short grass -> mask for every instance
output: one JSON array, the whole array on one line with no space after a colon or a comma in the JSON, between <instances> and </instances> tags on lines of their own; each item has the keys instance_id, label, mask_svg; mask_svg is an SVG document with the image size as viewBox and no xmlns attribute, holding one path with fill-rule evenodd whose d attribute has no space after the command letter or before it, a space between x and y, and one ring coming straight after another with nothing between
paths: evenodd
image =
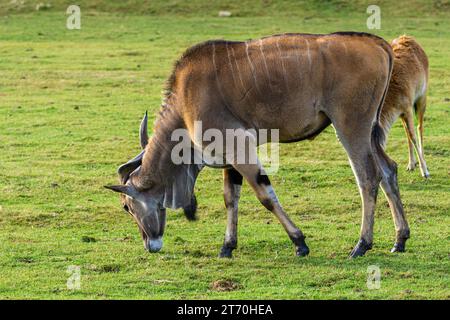
<instances>
[{"instance_id":1,"label":"short grass","mask_svg":"<svg viewBox=\"0 0 450 320\"><path fill-rule=\"evenodd\" d=\"M120 207L117 196L101 187L116 181L115 168L139 152L138 125L144 111L149 110L153 120L159 108L163 84L170 72L172 63L186 47L205 39L222 38L240 40L283 32L304 32L321 33L343 30L366 31L366 1L232 1L225 5L218 1L82 1L82 30L72 31L65 29L65 1L49 1L53 6L46 11L34 11L36 1L1 1L0 13L0 298L55 299L195 299L199 298L248 299L449 299L450 151L449 107L450 45L449 1L381 1L382 29L375 32L389 40L403 33L415 36L428 53L430 61L429 105L425 123L425 153L432 177L425 182L417 172L407 174L407 145L401 124L395 124L389 139L388 153L399 163L399 182L411 229L408 251L403 254L389 254L395 232L386 199L380 194L376 215L374 248L365 257L350 261L346 256L358 239L360 218L360 198L345 154L330 127L314 141L281 146L281 170L271 179L285 209L306 234L311 253L307 258L295 257L292 245L276 219L258 203L248 186L244 186L240 208L239 247L231 261L217 258L225 228L225 211L223 207L221 170L204 169L195 188L199 203L199 222L189 223L180 211L169 211L164 250L156 255L144 252L136 226ZM376 291L366 287L367 269L371 265L380 266L382 286ZM81 290L69 290L66 285L69 265L81 267ZM221 291L212 285L217 279L235 282L230 291ZM229 18L218 18L217 11L228 8L234 15Z\"/></svg>"}]
</instances>

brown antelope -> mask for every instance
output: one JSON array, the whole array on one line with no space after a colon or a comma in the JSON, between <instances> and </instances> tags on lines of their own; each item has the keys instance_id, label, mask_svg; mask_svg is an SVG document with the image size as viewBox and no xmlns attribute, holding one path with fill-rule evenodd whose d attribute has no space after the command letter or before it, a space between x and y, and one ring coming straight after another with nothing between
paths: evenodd
<instances>
[{"instance_id":1,"label":"brown antelope","mask_svg":"<svg viewBox=\"0 0 450 320\"><path fill-rule=\"evenodd\" d=\"M204 164L187 163L175 164L171 158L171 152L177 143L170 137L175 130L184 129L188 132L193 148L204 151L206 143L195 138L194 123L201 122L204 131L212 128L221 132L231 129L239 129L246 134L251 130L278 129L280 142L294 142L315 137L331 123L348 155L362 198L362 223L359 241L351 253L351 257L361 256L372 247L375 203L380 182L391 208L396 230L396 241L392 251L404 251L409 229L404 213L397 183L397 165L385 153L381 145L384 141L383 132L379 125L380 112L388 86L393 66L393 53L389 43L376 36L364 33L340 32L326 35L300 34L283 34L245 42L209 41L188 49L176 64L168 83L165 102L150 139L146 135L147 117L141 123L141 144L144 149L140 154L120 167L118 171L121 184L106 187L121 194L122 206L136 219L146 249L152 252L161 250L166 217L165 208L185 207L192 211L194 206L193 191L195 181ZM243 178L250 184L260 202L277 217L295 246L297 255L305 257L309 252L304 235L284 211L260 163L241 163L226 153L218 155L223 158L225 204L228 212L228 222L221 257L230 257L237 244L237 217L240 188Z\"/></svg>"},{"instance_id":2,"label":"brown antelope","mask_svg":"<svg viewBox=\"0 0 450 320\"><path fill-rule=\"evenodd\" d=\"M394 66L387 95L382 110L380 123L386 134L392 125L400 115L408 140L409 156L408 171L414 170L417 164L414 152L418 155L420 170L423 177L428 178L429 174L424 157L423 144L423 120L426 107L426 99L428 80L428 60L424 51L416 41L411 37L405 36L401 36L392 41L391 45L394 53ZM418 133L419 139L417 140L414 128L414 118L413 113L417 114L418 122Z\"/></svg>"}]
</instances>

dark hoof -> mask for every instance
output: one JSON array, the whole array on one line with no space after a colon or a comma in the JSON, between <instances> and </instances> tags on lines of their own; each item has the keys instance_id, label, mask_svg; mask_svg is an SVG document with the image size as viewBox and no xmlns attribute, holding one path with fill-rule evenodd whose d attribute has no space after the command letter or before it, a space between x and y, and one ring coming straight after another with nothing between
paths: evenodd
<instances>
[{"instance_id":1,"label":"dark hoof","mask_svg":"<svg viewBox=\"0 0 450 320\"><path fill-rule=\"evenodd\" d=\"M406 241L406 239L400 239L402 240L397 240L397 242L396 242L391 250L391 253L398 252L404 252L406 251L405 247Z\"/></svg>"},{"instance_id":2,"label":"dark hoof","mask_svg":"<svg viewBox=\"0 0 450 320\"><path fill-rule=\"evenodd\" d=\"M305 237L301 237L292 241L295 243L296 249L296 256L301 256L303 257L308 255L310 251L305 241Z\"/></svg>"},{"instance_id":3,"label":"dark hoof","mask_svg":"<svg viewBox=\"0 0 450 320\"><path fill-rule=\"evenodd\" d=\"M219 255L220 258L232 258L232 254L233 248L227 247L223 247L222 246L221 251Z\"/></svg>"},{"instance_id":4,"label":"dark hoof","mask_svg":"<svg viewBox=\"0 0 450 320\"><path fill-rule=\"evenodd\" d=\"M367 243L364 239L360 239L357 244L352 251L349 256L349 258L354 258L362 256L369 250L372 249L372 244Z\"/></svg>"},{"instance_id":5,"label":"dark hoof","mask_svg":"<svg viewBox=\"0 0 450 320\"><path fill-rule=\"evenodd\" d=\"M309 249L306 245L303 247L297 247L296 250L296 255L299 256L303 257L308 255L309 253Z\"/></svg>"},{"instance_id":6,"label":"dark hoof","mask_svg":"<svg viewBox=\"0 0 450 320\"><path fill-rule=\"evenodd\" d=\"M186 217L189 221L193 221L197 220L196 211L197 213L197 201L195 195L193 195L191 199L190 204L184 207L183 206L184 213Z\"/></svg>"}]
</instances>

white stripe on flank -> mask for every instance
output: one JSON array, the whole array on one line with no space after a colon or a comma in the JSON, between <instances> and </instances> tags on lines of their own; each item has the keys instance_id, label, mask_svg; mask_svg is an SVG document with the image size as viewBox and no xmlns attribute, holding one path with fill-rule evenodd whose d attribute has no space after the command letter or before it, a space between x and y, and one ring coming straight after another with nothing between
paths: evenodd
<instances>
[{"instance_id":1,"label":"white stripe on flank","mask_svg":"<svg viewBox=\"0 0 450 320\"><path fill-rule=\"evenodd\" d=\"M231 47L232 54L236 65L236 70L237 68L239 78L243 89L245 93L246 89L244 85L241 75L241 74L238 63L237 62L234 51L233 47Z\"/></svg>"},{"instance_id":2,"label":"white stripe on flank","mask_svg":"<svg viewBox=\"0 0 450 320\"><path fill-rule=\"evenodd\" d=\"M283 75L285 82L286 87L288 92L289 92L289 87L287 79L286 69L285 68L283 59L281 50L279 44L279 36L276 41L276 45L279 53L279 58L280 58L283 71Z\"/></svg>"},{"instance_id":3,"label":"white stripe on flank","mask_svg":"<svg viewBox=\"0 0 450 320\"><path fill-rule=\"evenodd\" d=\"M312 65L312 61L311 56L309 43L307 39L305 39L307 50L307 51L308 58L310 69Z\"/></svg>"},{"instance_id":4,"label":"white stripe on flank","mask_svg":"<svg viewBox=\"0 0 450 320\"><path fill-rule=\"evenodd\" d=\"M302 74L302 70L301 66L302 68L300 57L301 56L300 49L297 47L296 51L295 49L296 57L296 61L298 66L299 80L301 80L302 76L303 72Z\"/></svg>"},{"instance_id":5,"label":"white stripe on flank","mask_svg":"<svg viewBox=\"0 0 450 320\"><path fill-rule=\"evenodd\" d=\"M345 42L341 42L344 48L346 56L347 54L348 56L348 50L346 45Z\"/></svg>"},{"instance_id":6,"label":"white stripe on flank","mask_svg":"<svg viewBox=\"0 0 450 320\"><path fill-rule=\"evenodd\" d=\"M213 58L212 56L213 65L216 77L217 85L222 98L224 103L226 104L225 96L224 95L222 91L221 85L219 79L216 63L215 58L215 43L213 43Z\"/></svg>"},{"instance_id":7,"label":"white stripe on flank","mask_svg":"<svg viewBox=\"0 0 450 320\"><path fill-rule=\"evenodd\" d=\"M231 72L233 80L233 84L236 85L236 81L234 73L234 71L231 60L229 51L228 47L228 43L226 43L226 47L227 55L228 59Z\"/></svg>"},{"instance_id":8,"label":"white stripe on flank","mask_svg":"<svg viewBox=\"0 0 450 320\"><path fill-rule=\"evenodd\" d=\"M251 70L252 75L255 82L255 86L258 92L260 92L258 86L257 80L255 74L254 67L251 61L248 50L248 42L245 42L246 47L246 51L247 59L249 63Z\"/></svg>"},{"instance_id":9,"label":"white stripe on flank","mask_svg":"<svg viewBox=\"0 0 450 320\"><path fill-rule=\"evenodd\" d=\"M267 63L265 57L265 55L263 51L263 46L262 39L259 40L260 49L263 60L265 66L266 72L267 77L269 81L269 86L270 84L270 75Z\"/></svg>"}]
</instances>

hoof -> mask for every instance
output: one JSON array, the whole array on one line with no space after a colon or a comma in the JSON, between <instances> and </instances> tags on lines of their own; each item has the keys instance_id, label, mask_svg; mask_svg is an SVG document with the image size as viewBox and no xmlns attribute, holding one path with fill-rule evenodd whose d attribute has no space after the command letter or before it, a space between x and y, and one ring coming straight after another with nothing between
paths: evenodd
<instances>
[{"instance_id":1,"label":"hoof","mask_svg":"<svg viewBox=\"0 0 450 320\"><path fill-rule=\"evenodd\" d=\"M399 239L401 240L397 240L390 252L392 253L399 252L404 252L406 251L405 247L406 249L405 243L406 245L406 239Z\"/></svg>"},{"instance_id":2,"label":"hoof","mask_svg":"<svg viewBox=\"0 0 450 320\"><path fill-rule=\"evenodd\" d=\"M222 246L221 251L219 255L220 258L232 258L232 254L233 248L227 247L223 247Z\"/></svg>"},{"instance_id":3,"label":"hoof","mask_svg":"<svg viewBox=\"0 0 450 320\"><path fill-rule=\"evenodd\" d=\"M408 171L414 171L415 167L416 169L417 163L409 163L406 169Z\"/></svg>"},{"instance_id":4,"label":"hoof","mask_svg":"<svg viewBox=\"0 0 450 320\"><path fill-rule=\"evenodd\" d=\"M296 256L300 256L303 257L308 255L310 251L305 241L305 237L304 236L294 240L292 241L295 243L296 249Z\"/></svg>"},{"instance_id":5,"label":"hoof","mask_svg":"<svg viewBox=\"0 0 450 320\"><path fill-rule=\"evenodd\" d=\"M362 256L369 250L372 249L372 244L367 243L364 239L360 239L357 244L352 251L349 256L349 258L354 258Z\"/></svg>"},{"instance_id":6,"label":"hoof","mask_svg":"<svg viewBox=\"0 0 450 320\"><path fill-rule=\"evenodd\" d=\"M423 172L422 176L425 180L426 179L430 178L430 173L428 171L424 173Z\"/></svg>"},{"instance_id":7,"label":"hoof","mask_svg":"<svg viewBox=\"0 0 450 320\"><path fill-rule=\"evenodd\" d=\"M395 243L393 247L390 252L392 253L399 252L403 252L407 251L405 249L405 245L403 244Z\"/></svg>"},{"instance_id":8,"label":"hoof","mask_svg":"<svg viewBox=\"0 0 450 320\"><path fill-rule=\"evenodd\" d=\"M309 249L306 245L303 247L297 247L296 250L296 256L299 256L303 257L308 255L309 253Z\"/></svg>"}]
</instances>

